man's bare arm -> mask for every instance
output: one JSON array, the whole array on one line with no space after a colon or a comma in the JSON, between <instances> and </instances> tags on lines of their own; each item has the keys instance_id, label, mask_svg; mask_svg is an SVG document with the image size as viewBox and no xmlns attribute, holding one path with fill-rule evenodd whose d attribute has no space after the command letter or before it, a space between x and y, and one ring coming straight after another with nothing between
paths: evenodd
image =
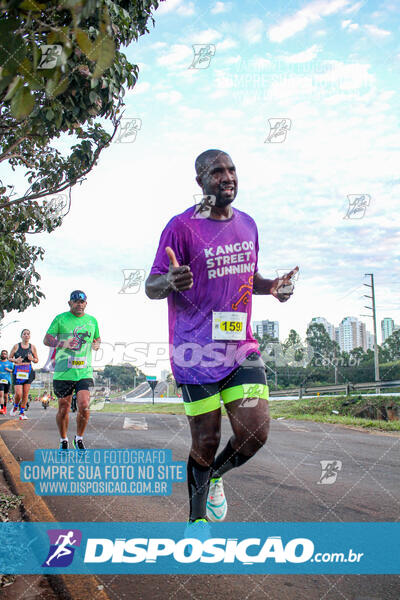
<instances>
[{"instance_id":1,"label":"man's bare arm","mask_svg":"<svg viewBox=\"0 0 400 600\"><path fill-rule=\"evenodd\" d=\"M46 346L55 348L62 347L64 346L63 342L62 342L55 337L50 334L46 333L45 338L44 336L43 344Z\"/></svg>"},{"instance_id":2,"label":"man's bare arm","mask_svg":"<svg viewBox=\"0 0 400 600\"><path fill-rule=\"evenodd\" d=\"M189 289L193 286L193 275L189 266L186 265L180 266L177 260L174 251L168 247L166 249L170 262L168 274L154 274L149 276L146 281L145 287L146 295L151 299L161 299L165 298L173 291L185 291Z\"/></svg>"},{"instance_id":3,"label":"man's bare arm","mask_svg":"<svg viewBox=\"0 0 400 600\"><path fill-rule=\"evenodd\" d=\"M267 295L271 294L271 289L275 280L264 278L262 277L259 272L254 273L253 286L253 294L258 295Z\"/></svg>"}]
</instances>

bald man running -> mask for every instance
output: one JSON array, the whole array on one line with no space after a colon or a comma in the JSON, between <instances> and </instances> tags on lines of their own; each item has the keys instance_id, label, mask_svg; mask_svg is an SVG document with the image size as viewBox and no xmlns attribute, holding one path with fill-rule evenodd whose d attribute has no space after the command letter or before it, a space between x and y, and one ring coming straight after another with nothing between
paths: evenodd
<instances>
[{"instance_id":1,"label":"bald man running","mask_svg":"<svg viewBox=\"0 0 400 600\"><path fill-rule=\"evenodd\" d=\"M154 264L146 283L146 293L150 299L168 298L170 343L172 348L171 365L175 379L182 388L183 400L191 431L192 443L187 468L187 475L190 507L189 526L197 525L196 531L206 527L207 520L222 521L228 512L221 476L245 463L266 443L269 429L268 396L264 365L251 330L251 316L252 294L271 294L281 302L288 300L293 292L291 277L297 272L298 267L283 277L272 280L263 278L258 271L258 233L254 220L244 212L232 207L238 188L236 169L229 155L221 150L209 150L199 155L195 162L196 180L203 192L204 201L201 206L192 207L171 219L162 233ZM223 450L217 455L221 432L221 398L224 404L234 433Z\"/></svg>"}]
</instances>

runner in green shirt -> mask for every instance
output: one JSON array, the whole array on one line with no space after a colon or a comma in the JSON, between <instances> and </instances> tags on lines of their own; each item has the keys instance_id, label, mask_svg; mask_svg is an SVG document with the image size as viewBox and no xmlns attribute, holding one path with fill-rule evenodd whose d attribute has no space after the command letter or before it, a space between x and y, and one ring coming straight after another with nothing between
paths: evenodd
<instances>
[{"instance_id":1,"label":"runner in green shirt","mask_svg":"<svg viewBox=\"0 0 400 600\"><path fill-rule=\"evenodd\" d=\"M59 407L56 419L60 435L60 449L69 450L67 433L72 395L76 391L78 408L77 417L77 434L74 438L73 447L79 450L85 450L83 435L89 419L89 412L90 396L89 387L93 386L93 370L91 365L92 351L99 349L101 340L97 320L92 316L85 314L87 302L86 294L80 290L76 290L71 293L69 303L70 311L59 314L54 319L47 332L43 344L55 349L55 362L53 382L54 392L59 402Z\"/></svg>"}]
</instances>

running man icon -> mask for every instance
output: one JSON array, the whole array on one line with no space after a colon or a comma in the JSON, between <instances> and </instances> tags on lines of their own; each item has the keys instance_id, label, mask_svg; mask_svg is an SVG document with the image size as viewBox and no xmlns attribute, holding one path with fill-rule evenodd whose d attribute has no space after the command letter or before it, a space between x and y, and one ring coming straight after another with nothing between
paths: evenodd
<instances>
[{"instance_id":1,"label":"running man icon","mask_svg":"<svg viewBox=\"0 0 400 600\"><path fill-rule=\"evenodd\" d=\"M71 565L75 550L74 546L80 546L81 538L81 532L78 530L52 530L47 532L50 538L50 547L47 558L42 566L45 567L58 567Z\"/></svg>"}]
</instances>

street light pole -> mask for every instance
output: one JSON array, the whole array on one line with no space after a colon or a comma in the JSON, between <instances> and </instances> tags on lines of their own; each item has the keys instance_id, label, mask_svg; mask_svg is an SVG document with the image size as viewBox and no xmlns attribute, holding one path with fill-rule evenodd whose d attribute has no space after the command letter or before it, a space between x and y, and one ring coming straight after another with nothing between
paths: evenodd
<instances>
[{"instance_id":1,"label":"street light pole","mask_svg":"<svg viewBox=\"0 0 400 600\"><path fill-rule=\"evenodd\" d=\"M372 311L372 315L363 315L365 316L369 316L373 318L374 340L374 357L375 377L375 381L377 384L380 380L379 365L379 357L377 341L376 313L375 297L374 282L374 277L372 273L365 274L365 276L370 276L371 284L362 284L365 286L371 288L371 296L367 295L363 296L372 299L372 307L368 306L364 307ZM376 386L376 393L379 394L380 392L380 388Z\"/></svg>"}]
</instances>

